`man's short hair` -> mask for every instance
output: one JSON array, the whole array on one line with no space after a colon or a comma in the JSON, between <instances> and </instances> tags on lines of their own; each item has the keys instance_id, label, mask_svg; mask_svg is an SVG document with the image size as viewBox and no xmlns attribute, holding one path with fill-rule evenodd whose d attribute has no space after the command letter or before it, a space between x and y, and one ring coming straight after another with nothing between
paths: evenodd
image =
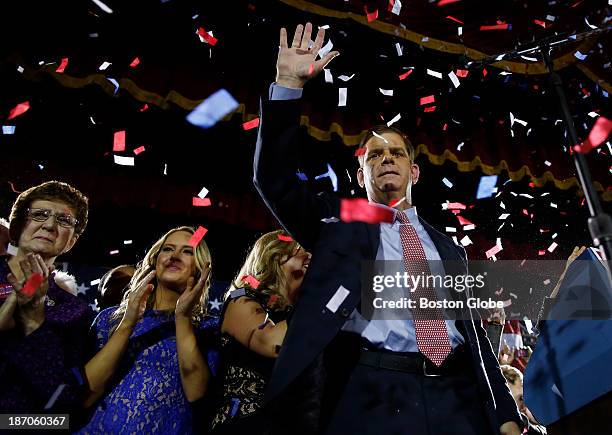
<instances>
[{"instance_id":1,"label":"man's short hair","mask_svg":"<svg viewBox=\"0 0 612 435\"><path fill-rule=\"evenodd\" d=\"M27 210L35 200L39 200L56 201L64 203L70 207L74 211L77 222L75 226L75 235L80 236L84 231L87 225L88 219L88 198L77 189L66 183L53 180L32 187L19 194L12 207L10 215L10 222L9 235L13 243L18 243L19 239L27 218Z\"/></svg>"},{"instance_id":2,"label":"man's short hair","mask_svg":"<svg viewBox=\"0 0 612 435\"><path fill-rule=\"evenodd\" d=\"M514 384L518 379L522 384L523 380L523 374L516 368L512 366L508 365L501 365L500 367L505 378L510 384Z\"/></svg>"},{"instance_id":3,"label":"man's short hair","mask_svg":"<svg viewBox=\"0 0 612 435\"><path fill-rule=\"evenodd\" d=\"M360 142L358 149L363 148L370 139L376 135L381 135L385 133L395 133L399 135L403 140L411 162L414 162L415 156L415 151L413 146L410 140L407 135L400 130L394 127L381 124L373 127L368 130ZM358 157L360 166L363 166L364 160L363 154Z\"/></svg>"}]
</instances>

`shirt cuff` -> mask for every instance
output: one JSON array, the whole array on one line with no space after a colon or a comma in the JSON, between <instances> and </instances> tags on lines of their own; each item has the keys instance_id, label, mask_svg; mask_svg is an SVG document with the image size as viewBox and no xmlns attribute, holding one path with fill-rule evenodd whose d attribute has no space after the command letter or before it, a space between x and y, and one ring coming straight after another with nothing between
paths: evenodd
<instances>
[{"instance_id":1,"label":"shirt cuff","mask_svg":"<svg viewBox=\"0 0 612 435\"><path fill-rule=\"evenodd\" d=\"M269 89L269 98L271 101L280 100L293 100L300 99L302 95L303 89L301 88L290 88L279 85L272 83Z\"/></svg>"}]
</instances>

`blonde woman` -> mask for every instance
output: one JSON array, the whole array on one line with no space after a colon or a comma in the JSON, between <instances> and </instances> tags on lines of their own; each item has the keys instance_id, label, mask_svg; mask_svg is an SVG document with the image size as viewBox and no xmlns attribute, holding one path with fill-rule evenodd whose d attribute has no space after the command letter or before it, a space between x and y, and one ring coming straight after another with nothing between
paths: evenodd
<instances>
[{"instance_id":1,"label":"blonde woman","mask_svg":"<svg viewBox=\"0 0 612 435\"><path fill-rule=\"evenodd\" d=\"M256 242L226 295L225 302L221 314L220 388L218 405L212 424L213 434L247 433L251 435L262 433L268 425L261 412L264 389L287 330L287 314L297 300L300 286L308 267L311 256L285 233L280 230L262 235Z\"/></svg>"},{"instance_id":2,"label":"blonde woman","mask_svg":"<svg viewBox=\"0 0 612 435\"><path fill-rule=\"evenodd\" d=\"M203 239L194 248L189 242L195 231L190 227L179 227L169 231L151 247L137 269L120 305L101 311L93 325L96 334L99 351L86 365L85 371L91 392L85 406L97 405L90 422L82 429L82 433L144 433L183 434L192 432L192 419L190 403L200 399L206 392L210 371L196 341L196 329L216 327L211 318L203 320L205 300L210 284L211 255Z\"/></svg>"}]
</instances>

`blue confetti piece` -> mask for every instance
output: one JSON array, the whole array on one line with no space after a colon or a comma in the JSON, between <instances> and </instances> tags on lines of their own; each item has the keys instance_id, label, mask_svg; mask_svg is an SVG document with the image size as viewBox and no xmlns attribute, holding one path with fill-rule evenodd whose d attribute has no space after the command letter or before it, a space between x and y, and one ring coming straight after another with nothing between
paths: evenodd
<instances>
[{"instance_id":1,"label":"blue confetti piece","mask_svg":"<svg viewBox=\"0 0 612 435\"><path fill-rule=\"evenodd\" d=\"M480 180L477 192L476 198L479 199L488 198L492 196L494 192L498 177L497 175L492 175L490 176L482 176Z\"/></svg>"},{"instance_id":2,"label":"blue confetti piece","mask_svg":"<svg viewBox=\"0 0 612 435\"><path fill-rule=\"evenodd\" d=\"M578 49L574 54L575 57L582 61L586 59L588 55L586 54L582 54Z\"/></svg>"},{"instance_id":3,"label":"blue confetti piece","mask_svg":"<svg viewBox=\"0 0 612 435\"><path fill-rule=\"evenodd\" d=\"M316 176L315 179L316 180L326 177L329 177L331 181L333 187L333 191L336 192L338 189L338 180L337 176L333 170L329 163L327 164L328 170L326 173Z\"/></svg>"},{"instance_id":4,"label":"blue confetti piece","mask_svg":"<svg viewBox=\"0 0 612 435\"><path fill-rule=\"evenodd\" d=\"M306 174L302 172L298 171L299 172L296 172L297 177L302 181L308 181L308 178Z\"/></svg>"},{"instance_id":5,"label":"blue confetti piece","mask_svg":"<svg viewBox=\"0 0 612 435\"><path fill-rule=\"evenodd\" d=\"M10 135L14 134L16 126L7 125L3 125L2 128L2 133L5 135Z\"/></svg>"},{"instance_id":6,"label":"blue confetti piece","mask_svg":"<svg viewBox=\"0 0 612 435\"><path fill-rule=\"evenodd\" d=\"M602 89L602 93L604 97L608 98L609 96L608 92Z\"/></svg>"},{"instance_id":7,"label":"blue confetti piece","mask_svg":"<svg viewBox=\"0 0 612 435\"><path fill-rule=\"evenodd\" d=\"M194 125L204 128L209 128L215 125L220 120L228 114L234 111L238 108L239 104L232 96L229 92L224 89L220 89L211 95L201 103L190 113L186 117L187 121Z\"/></svg>"},{"instance_id":8,"label":"blue confetti piece","mask_svg":"<svg viewBox=\"0 0 612 435\"><path fill-rule=\"evenodd\" d=\"M246 293L246 292L245 288L241 288L233 290L232 290L229 295L230 299L234 299L238 297L244 296Z\"/></svg>"},{"instance_id":9,"label":"blue confetti piece","mask_svg":"<svg viewBox=\"0 0 612 435\"><path fill-rule=\"evenodd\" d=\"M85 382L78 367L73 367L72 366L71 371L77 380L78 384L81 386L85 384Z\"/></svg>"},{"instance_id":10,"label":"blue confetti piece","mask_svg":"<svg viewBox=\"0 0 612 435\"><path fill-rule=\"evenodd\" d=\"M239 405L240 403L240 399L236 398L232 398L231 401L231 405L230 416L233 417L237 414Z\"/></svg>"},{"instance_id":11,"label":"blue confetti piece","mask_svg":"<svg viewBox=\"0 0 612 435\"><path fill-rule=\"evenodd\" d=\"M113 84L115 86L114 95L116 95L120 86L119 87L119 83L113 78L108 78L107 76L107 80Z\"/></svg>"}]
</instances>

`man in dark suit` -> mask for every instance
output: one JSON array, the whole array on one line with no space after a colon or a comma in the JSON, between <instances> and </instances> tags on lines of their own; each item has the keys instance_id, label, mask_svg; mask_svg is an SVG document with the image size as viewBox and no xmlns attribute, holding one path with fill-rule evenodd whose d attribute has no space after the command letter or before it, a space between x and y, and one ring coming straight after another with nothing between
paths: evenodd
<instances>
[{"instance_id":1,"label":"man in dark suit","mask_svg":"<svg viewBox=\"0 0 612 435\"><path fill-rule=\"evenodd\" d=\"M280 429L285 433L316 432L331 434L519 434L520 416L479 319L473 319L470 313L458 320L449 320L442 311L425 317L417 309L410 320L366 320L359 311L363 261L400 261L413 274L415 264L440 264L443 259L446 274L461 275L467 273L466 251L418 217L412 202L411 187L418 182L420 171L414 160L414 151L407 137L395 129L380 127L368 133L363 141L357 178L361 187L365 188L370 202L384 205L395 202L394 223L339 222L341 200L328 192L314 193L295 176L298 168L297 146L300 116L299 99L303 85L339 53L333 51L315 60L324 39L324 30L320 28L313 45L311 39L312 25L297 26L292 45L288 47L286 29L281 30L276 82L271 86L269 97L263 100L254 167L254 182L264 201L279 221L305 249L314 253L266 394L269 401L289 403L284 412L295 405L317 421L307 429L295 427ZM320 399L307 398L303 403L290 402L307 379L315 379L322 384ZM417 288L435 298L437 289ZM280 413L271 419L281 419Z\"/></svg>"}]
</instances>

